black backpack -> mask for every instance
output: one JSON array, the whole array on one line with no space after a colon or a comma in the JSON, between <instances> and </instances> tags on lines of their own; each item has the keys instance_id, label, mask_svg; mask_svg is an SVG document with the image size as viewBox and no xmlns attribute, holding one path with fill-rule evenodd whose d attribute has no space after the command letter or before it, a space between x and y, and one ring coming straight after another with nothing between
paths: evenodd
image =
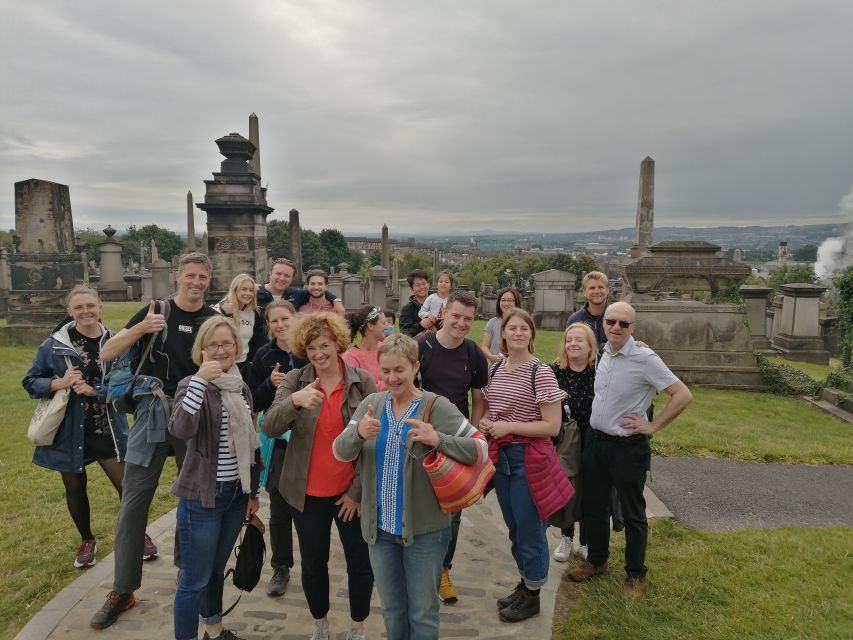
<instances>
[{"instance_id":1,"label":"black backpack","mask_svg":"<svg viewBox=\"0 0 853 640\"><path fill-rule=\"evenodd\" d=\"M238 545L235 546L234 553L236 560L235 566L227 571L224 577L231 575L234 586L241 590L241 594L234 603L222 615L226 615L234 609L239 601L243 591L251 592L258 584L264 563L266 549L263 534L258 528L251 524L243 523L243 535Z\"/></svg>"}]
</instances>

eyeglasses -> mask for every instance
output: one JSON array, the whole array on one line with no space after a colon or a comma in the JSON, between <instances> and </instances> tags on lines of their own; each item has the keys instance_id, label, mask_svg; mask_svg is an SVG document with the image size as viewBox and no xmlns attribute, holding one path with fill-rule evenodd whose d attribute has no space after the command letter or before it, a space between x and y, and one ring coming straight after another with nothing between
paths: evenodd
<instances>
[{"instance_id":1,"label":"eyeglasses","mask_svg":"<svg viewBox=\"0 0 853 640\"><path fill-rule=\"evenodd\" d=\"M366 325L377 319L382 312L382 309L379 307L374 307L368 314L358 330L359 332L366 327Z\"/></svg>"},{"instance_id":2,"label":"eyeglasses","mask_svg":"<svg viewBox=\"0 0 853 640\"><path fill-rule=\"evenodd\" d=\"M621 328L626 329L630 327L634 322L627 321L623 320L618 320L610 318L605 318L604 321L607 325L612 327L618 323Z\"/></svg>"},{"instance_id":3,"label":"eyeglasses","mask_svg":"<svg viewBox=\"0 0 853 640\"><path fill-rule=\"evenodd\" d=\"M208 345L203 348L208 354L214 355L221 349L226 353L232 352L236 345L233 341L220 344L212 344Z\"/></svg>"}]
</instances>

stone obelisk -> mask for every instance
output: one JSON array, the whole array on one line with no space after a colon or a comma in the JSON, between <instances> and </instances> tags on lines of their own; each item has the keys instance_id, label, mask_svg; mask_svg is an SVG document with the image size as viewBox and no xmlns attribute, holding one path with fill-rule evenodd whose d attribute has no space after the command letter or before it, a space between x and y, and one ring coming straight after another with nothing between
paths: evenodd
<instances>
[{"instance_id":1,"label":"stone obelisk","mask_svg":"<svg viewBox=\"0 0 853 640\"><path fill-rule=\"evenodd\" d=\"M249 139L255 146L255 152L250 162L250 166L252 171L260 180L261 174L260 149L259 146L259 122L258 117L254 112L249 115Z\"/></svg>"},{"instance_id":2,"label":"stone obelisk","mask_svg":"<svg viewBox=\"0 0 853 640\"><path fill-rule=\"evenodd\" d=\"M381 232L381 265L384 269L389 270L390 264L390 249L388 228L387 224L383 224Z\"/></svg>"},{"instance_id":3,"label":"stone obelisk","mask_svg":"<svg viewBox=\"0 0 853 640\"><path fill-rule=\"evenodd\" d=\"M291 258L296 268L292 286L303 286L303 280L302 254L301 237L301 230L298 210L292 209L289 213L288 231L290 240L291 250Z\"/></svg>"},{"instance_id":4,"label":"stone obelisk","mask_svg":"<svg viewBox=\"0 0 853 640\"><path fill-rule=\"evenodd\" d=\"M194 216L193 199L191 191L188 191L186 198L187 216L187 248L188 252L192 252L196 251L196 242L194 226Z\"/></svg>"},{"instance_id":5,"label":"stone obelisk","mask_svg":"<svg viewBox=\"0 0 853 640\"><path fill-rule=\"evenodd\" d=\"M636 245L641 253L645 253L653 243L654 215L654 185L655 161L648 156L641 162L636 220Z\"/></svg>"}]
</instances>

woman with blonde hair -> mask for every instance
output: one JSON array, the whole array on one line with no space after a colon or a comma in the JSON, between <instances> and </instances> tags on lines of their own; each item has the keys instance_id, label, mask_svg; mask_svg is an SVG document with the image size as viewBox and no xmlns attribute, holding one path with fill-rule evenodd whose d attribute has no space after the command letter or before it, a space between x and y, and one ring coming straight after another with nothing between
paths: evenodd
<instances>
[{"instance_id":1,"label":"woman with blonde hair","mask_svg":"<svg viewBox=\"0 0 853 640\"><path fill-rule=\"evenodd\" d=\"M236 363L240 372L244 379L248 380L248 371L256 352L265 343L265 326L263 317L256 298L256 285L254 279L246 274L239 274L233 278L226 295L221 301L212 307L231 319L235 326L241 343L241 350Z\"/></svg>"},{"instance_id":2,"label":"woman with blonde hair","mask_svg":"<svg viewBox=\"0 0 853 640\"><path fill-rule=\"evenodd\" d=\"M279 491L289 505L300 547L302 585L315 626L311 638L315 640L328 640L330 633L328 614L330 608L328 563L332 522L337 527L347 564L351 627L346 638L350 640L364 640L364 620L369 616L373 579L367 547L361 535L360 519L361 485L354 464L337 460L332 452L332 443L342 432L363 399L377 389L371 374L343 362L340 355L350 344L350 331L344 319L334 313L322 312L302 316L293 321L287 336L287 344L296 357L307 357L309 364L289 372L280 383L272 404L266 413L262 427L267 436L277 437L289 430L291 434L279 483Z\"/></svg>"},{"instance_id":3,"label":"woman with blonde hair","mask_svg":"<svg viewBox=\"0 0 853 640\"><path fill-rule=\"evenodd\" d=\"M96 564L97 543L91 529L90 507L87 489L87 466L96 461L121 497L128 426L124 414L118 412L106 401L107 389L105 378L114 363L101 361L100 349L113 334L100 322L101 302L97 290L83 284L74 286L66 298L66 307L71 320L60 327L40 345L29 370L21 383L33 398L47 398L64 389L71 389L63 420L52 444L35 447L33 464L61 473L68 511L81 537L81 543L75 556L74 567L87 568Z\"/></svg>"},{"instance_id":4,"label":"woman with blonde hair","mask_svg":"<svg viewBox=\"0 0 853 640\"><path fill-rule=\"evenodd\" d=\"M174 601L174 630L176 640L197 639L199 618L204 623L206 639L239 640L236 635L222 627L222 600L225 567L244 521L252 521L262 529L254 515L259 507L258 495L261 464L258 438L251 416L251 393L239 373L236 363L241 351L240 339L232 322L223 316L212 316L201 325L192 348L191 360L199 366L198 372L179 381L168 431L187 442L186 456L178 477L172 486L172 493L178 497L177 526L181 541L182 565Z\"/></svg>"},{"instance_id":5,"label":"woman with blonde hair","mask_svg":"<svg viewBox=\"0 0 853 640\"><path fill-rule=\"evenodd\" d=\"M566 328L557 358L551 366L559 386L567 394L564 403L564 412L576 421L580 453L585 448L586 438L590 420L594 395L595 370L598 352L597 339L592 329L586 323L576 322ZM573 500L560 511L551 517L550 524L561 527L561 540L553 555L558 562L567 562L572 553L585 559L586 548L584 532L581 530L577 546L573 543L575 522L579 521L581 496L578 480L580 476L579 465L575 464L570 470L573 475L569 478L576 490ZM565 471L567 461L563 461Z\"/></svg>"},{"instance_id":6,"label":"woman with blonde hair","mask_svg":"<svg viewBox=\"0 0 853 640\"><path fill-rule=\"evenodd\" d=\"M434 639L439 637L439 599L437 590L450 537L450 515L441 510L422 462L425 455L434 449L468 465L488 456L486 442L453 404L445 398L416 388L414 379L419 367L417 343L408 336L393 333L379 348L379 366L388 391L369 396L361 403L345 431L334 442L334 455L341 460L358 460L363 482L362 534L369 546L370 558L376 578L388 638ZM430 414L424 415L431 401Z\"/></svg>"}]
</instances>

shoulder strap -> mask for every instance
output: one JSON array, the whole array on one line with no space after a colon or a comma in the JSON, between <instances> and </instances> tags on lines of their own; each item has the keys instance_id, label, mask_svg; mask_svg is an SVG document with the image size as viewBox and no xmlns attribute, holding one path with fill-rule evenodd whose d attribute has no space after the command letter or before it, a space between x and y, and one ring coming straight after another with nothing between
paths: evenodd
<instances>
[{"instance_id":1,"label":"shoulder strap","mask_svg":"<svg viewBox=\"0 0 853 640\"><path fill-rule=\"evenodd\" d=\"M435 394L430 394L426 401L422 422L428 422L431 411L434 404L438 396Z\"/></svg>"},{"instance_id":2,"label":"shoulder strap","mask_svg":"<svg viewBox=\"0 0 853 640\"><path fill-rule=\"evenodd\" d=\"M490 382L492 378L493 378L497 371L503 363L504 359L501 359L491 367L491 368L488 375L488 379Z\"/></svg>"},{"instance_id":3,"label":"shoulder strap","mask_svg":"<svg viewBox=\"0 0 853 640\"><path fill-rule=\"evenodd\" d=\"M468 354L468 358L471 368L471 379L472 383L476 379L478 371L476 366L477 362L478 354L480 351L480 347L474 341L467 338L464 338Z\"/></svg>"},{"instance_id":4,"label":"shoulder strap","mask_svg":"<svg viewBox=\"0 0 853 640\"><path fill-rule=\"evenodd\" d=\"M531 379L532 393L535 401L536 395L536 375L538 368L541 363L538 361L534 363L531 372Z\"/></svg>"}]
</instances>

